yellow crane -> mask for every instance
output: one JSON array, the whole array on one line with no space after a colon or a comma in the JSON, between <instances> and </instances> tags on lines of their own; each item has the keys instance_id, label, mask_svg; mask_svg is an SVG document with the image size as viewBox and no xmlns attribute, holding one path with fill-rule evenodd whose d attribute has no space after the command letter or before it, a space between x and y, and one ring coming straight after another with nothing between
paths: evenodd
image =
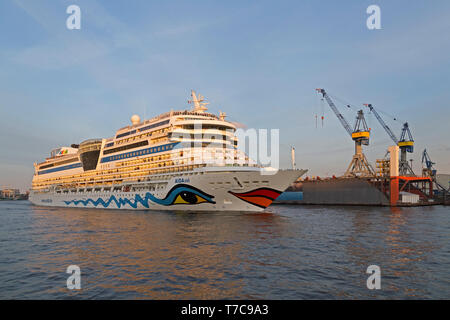
<instances>
[{"instance_id":1,"label":"yellow crane","mask_svg":"<svg viewBox=\"0 0 450 320\"><path fill-rule=\"evenodd\" d=\"M351 161L343 177L375 177L375 172L362 151L362 145L369 145L370 131L365 120L363 110L358 111L355 124L353 130L344 117L338 110L334 103L324 89L315 89L321 94L351 137L355 144L355 152Z\"/></svg>"},{"instance_id":2,"label":"yellow crane","mask_svg":"<svg viewBox=\"0 0 450 320\"><path fill-rule=\"evenodd\" d=\"M407 152L412 153L414 149L414 140L413 138L407 122L404 122L400 138L399 140L390 128L379 115L375 108L373 108L372 104L363 104L372 112L388 134L394 143L398 145L400 149L399 170L399 174L402 176L410 175L415 177L412 167L408 163L407 156Z\"/></svg>"}]
</instances>

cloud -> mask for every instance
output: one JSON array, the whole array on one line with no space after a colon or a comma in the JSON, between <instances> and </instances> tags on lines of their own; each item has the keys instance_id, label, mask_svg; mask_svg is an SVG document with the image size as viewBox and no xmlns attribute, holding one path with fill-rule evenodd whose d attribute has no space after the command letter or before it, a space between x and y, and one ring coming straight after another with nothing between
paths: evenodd
<instances>
[{"instance_id":1,"label":"cloud","mask_svg":"<svg viewBox=\"0 0 450 320\"><path fill-rule=\"evenodd\" d=\"M392 77L398 78L408 75L414 74L418 77L423 76L423 72L428 72L432 69L440 71L443 65L448 66L449 61L445 52L450 51L450 43L447 39L450 32L450 13L447 9L436 12L432 17L422 17L418 19L405 19L385 27L381 30L365 31L367 35L360 39L349 39L349 41L333 45L331 52L336 52L327 56L322 65L317 71L318 79L325 79L329 82L345 87L353 85L356 81L362 81L366 84L375 79L379 81L380 77L386 77L386 83L392 81ZM349 74L350 71L352 76L341 76ZM313 50L318 50L316 45Z\"/></svg>"},{"instance_id":2,"label":"cloud","mask_svg":"<svg viewBox=\"0 0 450 320\"><path fill-rule=\"evenodd\" d=\"M450 50L450 42L446 41L445 37L450 31L450 14L445 9L433 17L423 21L418 21L414 20L398 29L392 31L387 29L380 31L380 36L364 44L360 51L371 61L377 61L378 65L391 68L395 70L407 68L416 68L439 64L443 60L448 63L448 56L441 54Z\"/></svg>"},{"instance_id":3,"label":"cloud","mask_svg":"<svg viewBox=\"0 0 450 320\"><path fill-rule=\"evenodd\" d=\"M122 22L110 15L95 1L82 1L78 3L82 8L82 25L81 30L68 30L65 25L67 15L61 2L57 3L51 2L15 0L14 2L39 24L49 35L48 39L41 44L23 49L22 51L11 54L11 58L14 62L43 69L58 69L80 64L87 61L97 59L105 56L120 48L136 46L141 42ZM84 26L83 20L91 17L88 21L91 25L90 29ZM109 36L101 38L97 33L100 30Z\"/></svg>"},{"instance_id":4,"label":"cloud","mask_svg":"<svg viewBox=\"0 0 450 320\"><path fill-rule=\"evenodd\" d=\"M22 9L40 25L43 28L50 34L55 34L56 31L60 29L57 25L57 19L54 18L58 15L56 11L57 6L53 5L54 6L45 5L45 3L36 1L14 0L15 4Z\"/></svg>"},{"instance_id":5,"label":"cloud","mask_svg":"<svg viewBox=\"0 0 450 320\"><path fill-rule=\"evenodd\" d=\"M175 36L179 36L184 35L187 33L192 33L200 30L209 26L210 24L211 23L207 23L203 22L204 23L186 23L173 26L168 26L159 30L155 31L153 34L156 36L160 37Z\"/></svg>"},{"instance_id":6,"label":"cloud","mask_svg":"<svg viewBox=\"0 0 450 320\"><path fill-rule=\"evenodd\" d=\"M59 42L52 42L44 45L40 45L24 49L11 58L14 62L25 65L43 69L59 69L81 64L87 61L99 58L106 55L111 51L109 46L99 42L86 41L81 39L75 42L67 42L63 43Z\"/></svg>"}]
</instances>

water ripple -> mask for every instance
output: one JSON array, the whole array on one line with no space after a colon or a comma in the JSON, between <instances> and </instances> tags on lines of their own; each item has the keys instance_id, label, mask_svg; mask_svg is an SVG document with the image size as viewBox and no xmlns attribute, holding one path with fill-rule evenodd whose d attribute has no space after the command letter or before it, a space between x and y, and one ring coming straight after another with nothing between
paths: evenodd
<instances>
[{"instance_id":1,"label":"water ripple","mask_svg":"<svg viewBox=\"0 0 450 320\"><path fill-rule=\"evenodd\" d=\"M449 234L450 210L446 207L408 208L393 210L388 208L295 206L284 205L272 206L265 213L187 213L115 210L65 209L35 207L24 201L2 201L0 205L0 298L7 299L268 299L409 299L426 298L433 299L450 298L448 268L450 261ZM373 291L366 288L366 268L372 264L380 265L382 272L382 290ZM80 266L82 289L70 291L66 287L66 268L73 264Z\"/></svg>"}]
</instances>

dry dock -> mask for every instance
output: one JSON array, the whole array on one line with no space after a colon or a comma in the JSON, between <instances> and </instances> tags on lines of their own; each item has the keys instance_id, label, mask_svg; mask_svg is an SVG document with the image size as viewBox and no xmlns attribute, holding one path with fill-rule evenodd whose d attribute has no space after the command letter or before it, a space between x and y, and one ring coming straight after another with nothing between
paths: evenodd
<instances>
[{"instance_id":1,"label":"dry dock","mask_svg":"<svg viewBox=\"0 0 450 320\"><path fill-rule=\"evenodd\" d=\"M275 203L294 204L323 205L357 205L380 206L424 206L442 204L448 204L450 197L448 194L439 196L435 195L432 188L432 182L429 178L423 177L401 177L381 178L333 178L306 180L294 184L275 201Z\"/></svg>"}]
</instances>

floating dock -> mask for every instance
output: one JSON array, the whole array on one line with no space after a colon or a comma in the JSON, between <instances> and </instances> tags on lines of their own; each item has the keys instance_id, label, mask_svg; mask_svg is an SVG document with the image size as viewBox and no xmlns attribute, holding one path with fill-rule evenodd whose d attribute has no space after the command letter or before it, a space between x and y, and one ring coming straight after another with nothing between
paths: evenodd
<instances>
[{"instance_id":1,"label":"floating dock","mask_svg":"<svg viewBox=\"0 0 450 320\"><path fill-rule=\"evenodd\" d=\"M436 197L433 192L432 182L430 178L426 177L411 177L397 176L399 177L379 178L331 178L307 180L295 183L276 199L274 203L283 204L333 205L358 205L381 206L421 206L441 204L448 204L450 196L446 198Z\"/></svg>"},{"instance_id":2,"label":"floating dock","mask_svg":"<svg viewBox=\"0 0 450 320\"><path fill-rule=\"evenodd\" d=\"M308 181L303 184L303 200L305 204L316 204L339 205L389 205L389 198L374 185L369 180L357 178L338 178L334 179Z\"/></svg>"}]
</instances>

